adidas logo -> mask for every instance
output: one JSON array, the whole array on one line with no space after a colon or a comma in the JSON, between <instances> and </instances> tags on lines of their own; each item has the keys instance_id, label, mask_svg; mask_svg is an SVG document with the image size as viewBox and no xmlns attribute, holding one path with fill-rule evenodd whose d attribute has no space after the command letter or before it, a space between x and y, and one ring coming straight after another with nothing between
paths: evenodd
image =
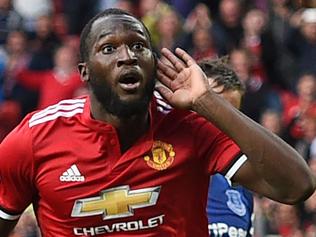
<instances>
[{"instance_id":1,"label":"adidas logo","mask_svg":"<svg viewBox=\"0 0 316 237\"><path fill-rule=\"evenodd\" d=\"M65 171L60 177L60 181L65 182L83 182L85 179L85 177L81 175L80 171L79 170L75 164Z\"/></svg>"}]
</instances>

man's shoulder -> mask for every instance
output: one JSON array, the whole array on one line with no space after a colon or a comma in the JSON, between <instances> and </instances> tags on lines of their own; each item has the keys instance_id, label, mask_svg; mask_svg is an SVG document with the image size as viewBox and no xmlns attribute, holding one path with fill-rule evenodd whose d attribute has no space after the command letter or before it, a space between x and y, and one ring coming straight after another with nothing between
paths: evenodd
<instances>
[{"instance_id":1,"label":"man's shoulder","mask_svg":"<svg viewBox=\"0 0 316 237\"><path fill-rule=\"evenodd\" d=\"M61 119L68 118L68 119L81 114L83 113L85 104L87 100L87 97L82 97L80 98L63 100L59 102L56 104L49 106L44 109L35 111L27 115L26 119L28 123L29 128L33 128L44 126L48 124L49 123L53 123Z\"/></svg>"}]
</instances>

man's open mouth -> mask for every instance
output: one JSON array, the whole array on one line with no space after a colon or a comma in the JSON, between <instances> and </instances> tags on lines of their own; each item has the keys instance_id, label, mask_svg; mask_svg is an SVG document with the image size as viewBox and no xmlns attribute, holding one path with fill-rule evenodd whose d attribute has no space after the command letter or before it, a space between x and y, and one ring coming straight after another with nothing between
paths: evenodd
<instances>
[{"instance_id":1,"label":"man's open mouth","mask_svg":"<svg viewBox=\"0 0 316 237\"><path fill-rule=\"evenodd\" d=\"M122 89L129 92L134 91L140 86L140 75L135 73L131 73L123 75L122 75L119 80L119 84Z\"/></svg>"}]
</instances>

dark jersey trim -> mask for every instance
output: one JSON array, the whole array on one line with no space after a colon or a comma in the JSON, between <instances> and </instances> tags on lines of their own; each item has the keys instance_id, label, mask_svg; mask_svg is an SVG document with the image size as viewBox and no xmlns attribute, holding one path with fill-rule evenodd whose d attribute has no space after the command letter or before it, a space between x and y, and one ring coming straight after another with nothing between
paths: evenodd
<instances>
[{"instance_id":1,"label":"dark jersey trim","mask_svg":"<svg viewBox=\"0 0 316 237\"><path fill-rule=\"evenodd\" d=\"M226 175L229 171L236 163L243 155L246 155L240 151L240 152L236 154L236 155L231 161L224 171L220 173L224 176L226 176Z\"/></svg>"}]
</instances>

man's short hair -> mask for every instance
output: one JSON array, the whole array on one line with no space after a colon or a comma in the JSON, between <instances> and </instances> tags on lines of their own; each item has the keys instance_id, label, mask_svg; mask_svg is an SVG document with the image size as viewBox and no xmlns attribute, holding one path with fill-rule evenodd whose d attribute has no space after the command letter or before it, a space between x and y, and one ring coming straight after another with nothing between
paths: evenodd
<instances>
[{"instance_id":1,"label":"man's short hair","mask_svg":"<svg viewBox=\"0 0 316 237\"><path fill-rule=\"evenodd\" d=\"M224 90L237 90L243 93L245 92L245 87L229 64L228 63L228 58L227 56L212 60L203 60L198 63L198 64L206 75L208 77L212 78L216 81L218 85L220 85L224 86Z\"/></svg>"},{"instance_id":2,"label":"man's short hair","mask_svg":"<svg viewBox=\"0 0 316 237\"><path fill-rule=\"evenodd\" d=\"M104 17L112 15L123 15L130 16L134 18L139 21L140 24L144 27L145 31L145 33L149 41L150 45L151 49L152 48L152 44L150 34L148 30L144 24L138 19L136 17L125 11L117 8L108 8L95 16L91 19L89 21L85 26L82 31L80 37L80 61L83 62L87 61L89 57L89 52L90 34L93 23L97 20Z\"/></svg>"}]
</instances>

